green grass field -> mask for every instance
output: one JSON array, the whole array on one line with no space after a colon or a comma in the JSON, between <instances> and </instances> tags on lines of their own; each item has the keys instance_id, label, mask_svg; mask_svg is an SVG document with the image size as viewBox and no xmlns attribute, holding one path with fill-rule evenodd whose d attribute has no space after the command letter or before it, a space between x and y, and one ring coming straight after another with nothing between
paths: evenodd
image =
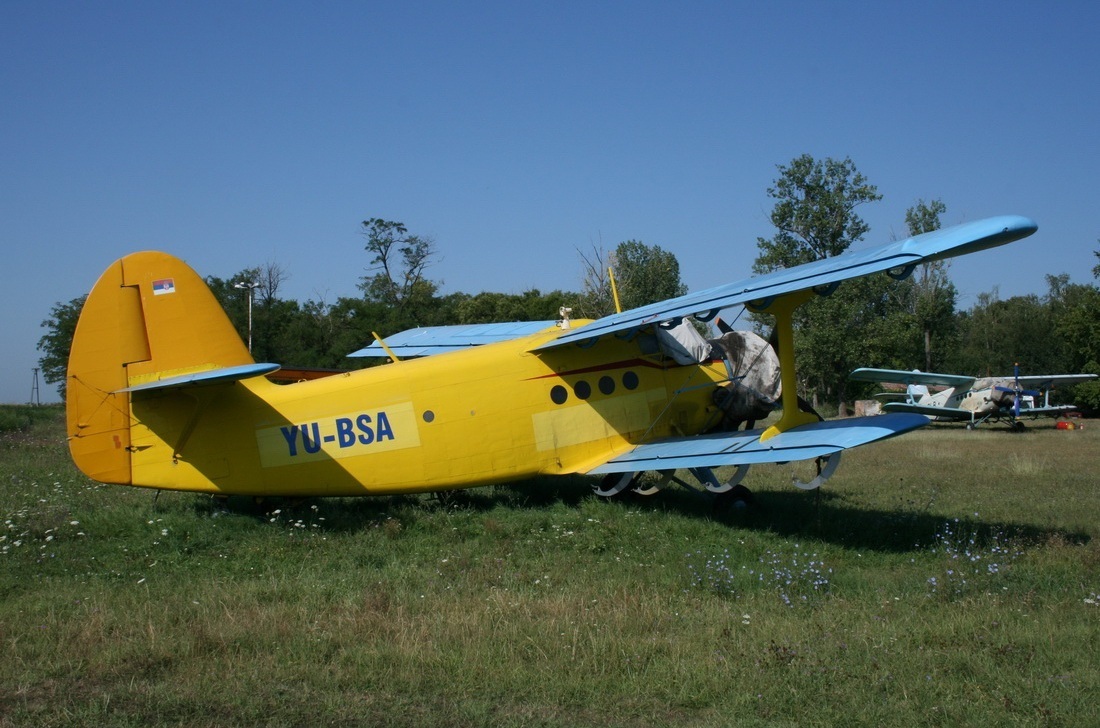
<instances>
[{"instance_id":1,"label":"green grass field","mask_svg":"<svg viewBox=\"0 0 1100 728\"><path fill-rule=\"evenodd\" d=\"M746 480L758 499L750 510L722 510L679 488L645 499L604 502L593 496L587 479L560 479L432 497L274 501L260 503L96 485L78 473L67 457L60 410L0 408L0 640L0 725L361 725L412 726L1095 725L1100 686L1100 495L1096 475L1100 422L1067 432L1041 421L1022 434L941 426L851 452L820 495L791 488L792 466L760 466Z\"/></svg>"}]
</instances>

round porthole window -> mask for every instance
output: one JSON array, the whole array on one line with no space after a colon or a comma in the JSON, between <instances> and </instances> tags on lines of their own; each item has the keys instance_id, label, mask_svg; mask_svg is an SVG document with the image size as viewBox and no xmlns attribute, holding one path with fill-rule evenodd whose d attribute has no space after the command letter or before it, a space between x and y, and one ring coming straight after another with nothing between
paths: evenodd
<instances>
[{"instance_id":1,"label":"round porthole window","mask_svg":"<svg viewBox=\"0 0 1100 728\"><path fill-rule=\"evenodd\" d=\"M584 400L588 399L592 393L591 386L587 381L581 380L574 385L574 393L579 399Z\"/></svg>"}]
</instances>

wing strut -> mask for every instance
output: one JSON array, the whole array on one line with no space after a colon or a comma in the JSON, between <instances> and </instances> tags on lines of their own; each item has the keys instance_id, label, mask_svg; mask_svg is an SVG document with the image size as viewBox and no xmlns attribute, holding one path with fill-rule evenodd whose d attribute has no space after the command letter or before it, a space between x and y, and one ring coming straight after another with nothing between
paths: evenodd
<instances>
[{"instance_id":1,"label":"wing strut","mask_svg":"<svg viewBox=\"0 0 1100 728\"><path fill-rule=\"evenodd\" d=\"M610 285L616 312L616 313L622 314L622 309L613 270L610 266L608 269L608 273Z\"/></svg>"},{"instance_id":2,"label":"wing strut","mask_svg":"<svg viewBox=\"0 0 1100 728\"><path fill-rule=\"evenodd\" d=\"M811 298L814 293L810 288L768 301L752 302L745 305L755 313L767 312L774 316L776 323L777 351L780 367L782 414L778 422L767 428L760 438L761 443L774 436L798 426L818 422L817 417L800 409L798 401L793 336L793 314L796 309Z\"/></svg>"},{"instance_id":3,"label":"wing strut","mask_svg":"<svg viewBox=\"0 0 1100 728\"><path fill-rule=\"evenodd\" d=\"M394 353L382 338L376 332L372 331L372 335L378 344L382 347L393 363L397 363L400 361L396 354Z\"/></svg>"}]
</instances>

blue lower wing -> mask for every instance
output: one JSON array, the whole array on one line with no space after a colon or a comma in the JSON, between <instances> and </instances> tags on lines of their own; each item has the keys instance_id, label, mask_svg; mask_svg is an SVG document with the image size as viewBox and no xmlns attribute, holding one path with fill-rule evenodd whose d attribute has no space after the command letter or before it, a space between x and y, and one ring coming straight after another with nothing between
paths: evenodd
<instances>
[{"instance_id":1,"label":"blue lower wing","mask_svg":"<svg viewBox=\"0 0 1100 728\"><path fill-rule=\"evenodd\" d=\"M1074 405L1053 405L1049 406L1021 407L1020 415L1036 416L1038 415L1051 416L1057 416L1064 413L1076 410L1078 408Z\"/></svg>"},{"instance_id":2,"label":"blue lower wing","mask_svg":"<svg viewBox=\"0 0 1100 728\"><path fill-rule=\"evenodd\" d=\"M800 426L781 433L763 442L759 441L763 430L740 431L670 439L643 444L589 471L590 474L599 474L767 463L778 463L823 457L839 451L896 436L928 424L928 418L917 414L888 414L884 415L826 421Z\"/></svg>"},{"instance_id":3,"label":"blue lower wing","mask_svg":"<svg viewBox=\"0 0 1100 728\"><path fill-rule=\"evenodd\" d=\"M923 416L947 419L964 419L969 420L974 418L974 413L967 409L949 407L931 406L905 402L887 402L882 405L882 410L889 413L915 413Z\"/></svg>"}]
</instances>

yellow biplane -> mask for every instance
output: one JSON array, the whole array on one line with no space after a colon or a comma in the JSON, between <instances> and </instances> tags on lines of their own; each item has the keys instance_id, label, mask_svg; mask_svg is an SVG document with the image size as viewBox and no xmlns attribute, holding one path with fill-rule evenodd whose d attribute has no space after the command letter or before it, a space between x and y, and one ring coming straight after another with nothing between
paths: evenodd
<instances>
[{"instance_id":1,"label":"yellow biplane","mask_svg":"<svg viewBox=\"0 0 1100 728\"><path fill-rule=\"evenodd\" d=\"M828 295L844 280L879 272L902 278L920 263L977 251L1021 239L1038 229L1027 217L1005 216L978 221L710 289L592 321L570 320L567 308L557 322L415 329L376 344L360 354L380 353L393 361L379 366L291 384L275 384L267 378L279 365L255 362L203 280L182 261L161 252L140 252L119 259L102 275L87 298L75 332L67 377L67 429L72 457L83 473L100 482L227 495L276 496L353 496L438 491L516 481L537 476L581 473L605 476L596 491L606 497L633 490L647 494L657 487L640 485L636 474L655 470L687 486L674 472L687 470L710 493L729 492L752 464L822 459L826 467L804 487L815 487L832 474L843 450L907 432L928 422L924 415L907 413L827 421L798 408L791 314L814 295ZM778 359L771 347L705 341L688 322L693 317L707 322L732 305L775 315ZM776 407L783 415L767 429L753 429L750 423ZM720 483L711 470L720 466L739 466L733 478ZM753 375L763 367L776 373L773 387Z\"/></svg>"}]
</instances>

